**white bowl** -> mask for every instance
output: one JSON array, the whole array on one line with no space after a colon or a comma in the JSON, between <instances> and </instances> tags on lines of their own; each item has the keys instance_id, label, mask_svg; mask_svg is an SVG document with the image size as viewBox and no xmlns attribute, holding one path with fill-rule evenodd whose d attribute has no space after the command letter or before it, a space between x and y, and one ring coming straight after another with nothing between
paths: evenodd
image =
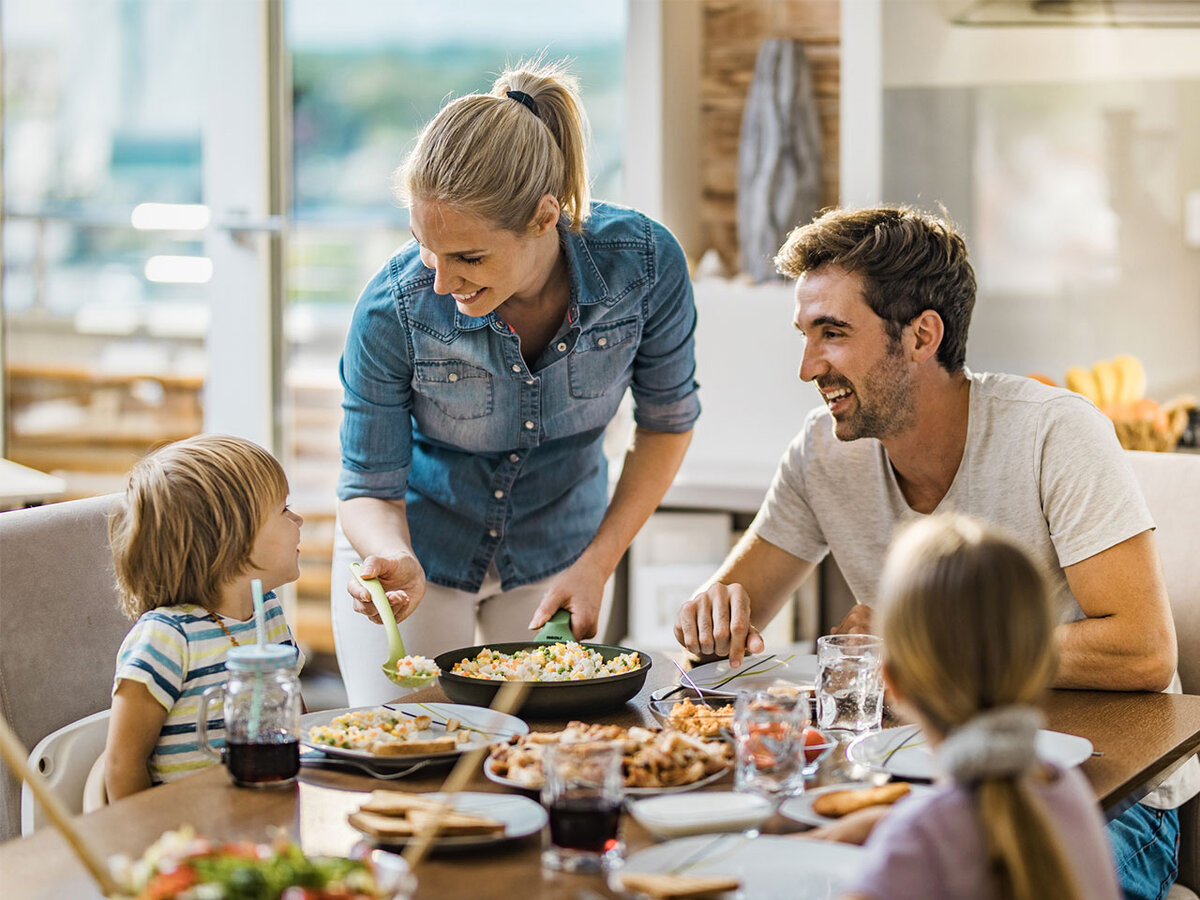
<instances>
[{"instance_id":1,"label":"white bowl","mask_svg":"<svg viewBox=\"0 0 1200 900\"><path fill-rule=\"evenodd\" d=\"M748 830L759 827L771 814L771 804L765 799L756 795L726 791L662 795L627 803L629 810L634 819L657 838L664 839L706 833Z\"/></svg>"}]
</instances>

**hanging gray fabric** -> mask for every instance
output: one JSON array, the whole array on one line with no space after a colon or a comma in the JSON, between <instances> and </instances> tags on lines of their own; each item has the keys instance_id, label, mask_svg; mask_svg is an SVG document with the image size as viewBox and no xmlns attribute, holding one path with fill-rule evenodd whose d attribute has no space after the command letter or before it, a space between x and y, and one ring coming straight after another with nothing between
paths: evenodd
<instances>
[{"instance_id":1,"label":"hanging gray fabric","mask_svg":"<svg viewBox=\"0 0 1200 900\"><path fill-rule=\"evenodd\" d=\"M818 211L821 182L821 136L811 76L801 41L771 38L760 46L742 120L739 147L737 222L743 270L757 283L777 277L772 260L787 234L797 225L810 220Z\"/></svg>"}]
</instances>

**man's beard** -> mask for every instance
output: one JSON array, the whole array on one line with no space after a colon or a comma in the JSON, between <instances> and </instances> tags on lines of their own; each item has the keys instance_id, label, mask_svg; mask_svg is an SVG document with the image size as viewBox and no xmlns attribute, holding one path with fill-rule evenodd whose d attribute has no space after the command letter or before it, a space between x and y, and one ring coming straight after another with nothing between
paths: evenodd
<instances>
[{"instance_id":1,"label":"man's beard","mask_svg":"<svg viewBox=\"0 0 1200 900\"><path fill-rule=\"evenodd\" d=\"M882 440L900 433L913 425L916 419L916 406L911 375L905 366L900 342L892 339L884 358L862 378L861 387L841 383L853 390L853 398L857 408L851 413L835 419L833 428L836 439L846 442L869 437ZM840 385L836 382L821 385L822 389L835 388Z\"/></svg>"}]
</instances>

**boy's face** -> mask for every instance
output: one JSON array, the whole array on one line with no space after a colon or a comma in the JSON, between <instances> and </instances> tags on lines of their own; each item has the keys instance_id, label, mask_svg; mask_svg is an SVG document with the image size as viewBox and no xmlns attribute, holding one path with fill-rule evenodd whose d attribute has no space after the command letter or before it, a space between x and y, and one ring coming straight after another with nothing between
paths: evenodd
<instances>
[{"instance_id":1,"label":"boy's face","mask_svg":"<svg viewBox=\"0 0 1200 900\"><path fill-rule=\"evenodd\" d=\"M251 576L262 580L264 590L272 590L282 585L297 580L299 576L299 554L300 528L304 519L282 502L271 509L255 540L250 557L251 565Z\"/></svg>"}]
</instances>

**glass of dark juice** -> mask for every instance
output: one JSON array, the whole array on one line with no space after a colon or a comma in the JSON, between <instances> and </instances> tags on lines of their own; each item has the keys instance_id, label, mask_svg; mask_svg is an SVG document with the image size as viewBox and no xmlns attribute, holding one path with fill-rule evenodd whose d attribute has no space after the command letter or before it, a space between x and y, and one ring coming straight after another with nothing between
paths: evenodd
<instances>
[{"instance_id":1,"label":"glass of dark juice","mask_svg":"<svg viewBox=\"0 0 1200 900\"><path fill-rule=\"evenodd\" d=\"M543 759L544 782L541 799L549 814L549 825L542 856L542 865L554 870L570 872L597 872L620 865L624 850L619 830L623 795L623 747L615 742L582 742L549 745Z\"/></svg>"}]
</instances>

